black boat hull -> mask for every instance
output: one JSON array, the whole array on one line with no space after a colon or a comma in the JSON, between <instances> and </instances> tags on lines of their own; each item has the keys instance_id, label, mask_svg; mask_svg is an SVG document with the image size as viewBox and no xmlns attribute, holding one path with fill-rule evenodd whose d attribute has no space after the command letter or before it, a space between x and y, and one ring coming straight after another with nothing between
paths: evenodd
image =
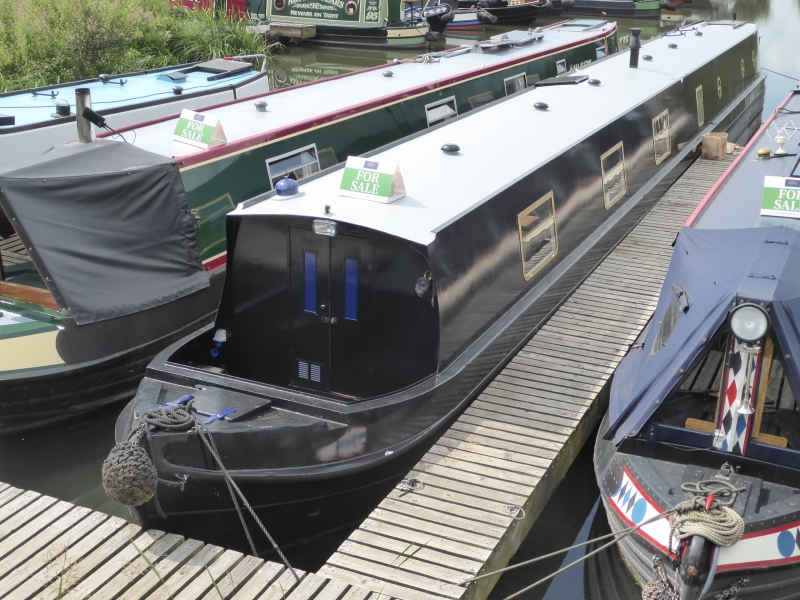
<instances>
[{"instance_id":1,"label":"black boat hull","mask_svg":"<svg viewBox=\"0 0 800 600\"><path fill-rule=\"evenodd\" d=\"M220 298L225 270L223 266L211 275L211 287L170 304L137 315L104 321L91 325L89 335L82 336L78 343L70 344L69 351L78 359L75 363L49 369L0 377L0 436L40 427L79 416L134 396L147 366L157 354L169 345L213 321ZM164 324L165 333L144 343L137 341L135 332L125 333L132 324L127 320L140 319L142 314L146 320L152 318ZM76 337L84 333L75 328ZM174 323L183 323L179 328L174 329Z\"/></svg>"},{"instance_id":2,"label":"black boat hull","mask_svg":"<svg viewBox=\"0 0 800 600\"><path fill-rule=\"evenodd\" d=\"M497 18L496 24L532 24L542 12L544 4L534 3L528 3L511 6L494 6L490 3L477 3L478 8L479 7ZM459 8L468 8L477 4L472 0L459 0L458 4Z\"/></svg>"},{"instance_id":3,"label":"black boat hull","mask_svg":"<svg viewBox=\"0 0 800 600\"><path fill-rule=\"evenodd\" d=\"M210 427L225 464L273 534L298 548L359 523L417 462L446 427L460 415L478 393L644 215L689 163L692 149L701 140L695 125L680 154L658 166L641 164L640 175L626 202L604 213L600 222L589 213L576 224L575 237L569 240L562 228L563 260L538 283L523 294L515 293L514 305L484 329L475 324L477 311L460 311L447 342L454 358L435 375L398 392L347 405L312 393L257 382L254 377L226 375L176 359L179 350L194 348L208 357L209 329L173 345L154 359L138 392L136 411L145 410L186 393L196 394L199 400L215 395L227 407L247 399L270 399L273 409L249 423L213 423ZM132 510L145 527L156 527L240 549L248 549L223 482L195 433L158 432L147 437L148 448L162 480L173 483L177 476L189 476L183 493L168 484L159 485L158 504L168 519L164 523L154 500ZM756 78L721 108L714 121L735 138L744 133L763 104L763 78ZM643 137L630 140L631 147L652 146L651 115L647 113ZM497 218L502 210L500 195L497 207L490 202L474 216L484 224L493 215ZM478 297L482 303L501 302L513 293L496 287L490 291L496 298ZM340 442L359 429L362 435L357 448L340 447ZM586 164L594 178L595 162L578 161L567 153L558 159L574 166ZM255 304L250 293L244 293L241 304L231 300L242 315ZM117 440L123 440L133 425L123 417L118 425ZM243 342L242 351L254 358L256 365L267 364L260 354ZM236 281L237 253L247 251L234 244L230 281ZM566 187L581 179L577 174L552 183ZM264 258L263 234L248 239L257 240ZM550 173L561 172L559 163L547 168ZM244 281L257 281L263 290L263 279L245 277ZM590 157L598 149L578 149ZM218 514L225 527L213 524ZM467 340L471 328L480 333ZM595 200L588 196L576 203ZM470 300L483 293L475 290ZM240 222L229 220L232 229ZM280 296L273 290L268 299ZM243 259L241 269L251 264ZM423 342L415 340L418 351Z\"/></svg>"}]
</instances>

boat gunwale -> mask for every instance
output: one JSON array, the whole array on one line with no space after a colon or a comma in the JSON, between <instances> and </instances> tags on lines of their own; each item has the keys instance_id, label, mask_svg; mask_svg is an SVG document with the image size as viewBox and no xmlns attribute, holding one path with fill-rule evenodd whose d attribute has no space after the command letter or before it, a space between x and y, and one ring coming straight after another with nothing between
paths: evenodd
<instances>
[{"instance_id":1,"label":"boat gunwale","mask_svg":"<svg viewBox=\"0 0 800 600\"><path fill-rule=\"evenodd\" d=\"M365 102L327 113L269 131L257 134L192 154L173 157L181 163L181 171L235 155L275 142L300 132L348 118L440 89L498 72L521 63L525 63L588 44L608 37L617 31L617 23L607 22L611 29L583 39L570 42L550 48L542 52L514 58L479 69L441 79L435 82L421 85ZM298 89L386 68L386 63L318 80L303 83L287 89ZM256 98L262 98L287 91L286 87L261 94L256 94L198 109L197 112L217 109ZM178 117L177 113L117 129L121 133L173 120ZM98 138L109 137L114 134L108 132L98 133Z\"/></svg>"}]
</instances>

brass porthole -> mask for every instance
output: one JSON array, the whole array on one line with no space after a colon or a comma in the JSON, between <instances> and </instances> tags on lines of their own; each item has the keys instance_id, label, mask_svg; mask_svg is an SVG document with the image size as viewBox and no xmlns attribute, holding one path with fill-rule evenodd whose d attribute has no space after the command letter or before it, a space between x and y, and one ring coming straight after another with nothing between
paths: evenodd
<instances>
[{"instance_id":1,"label":"brass porthole","mask_svg":"<svg viewBox=\"0 0 800 600\"><path fill-rule=\"evenodd\" d=\"M273 8L278 11L283 11L286 7L286 0L273 0Z\"/></svg>"},{"instance_id":2,"label":"brass porthole","mask_svg":"<svg viewBox=\"0 0 800 600\"><path fill-rule=\"evenodd\" d=\"M741 70L742 76L744 79L745 75L745 64L743 59L741 59Z\"/></svg>"},{"instance_id":3,"label":"brass porthole","mask_svg":"<svg viewBox=\"0 0 800 600\"><path fill-rule=\"evenodd\" d=\"M717 85L718 97L721 98L722 96L722 84L721 79L719 76L717 79Z\"/></svg>"},{"instance_id":4,"label":"brass porthole","mask_svg":"<svg viewBox=\"0 0 800 600\"><path fill-rule=\"evenodd\" d=\"M346 14L349 16L355 16L358 11L358 5L354 0L349 0L345 5L344 9Z\"/></svg>"},{"instance_id":5,"label":"brass porthole","mask_svg":"<svg viewBox=\"0 0 800 600\"><path fill-rule=\"evenodd\" d=\"M755 51L752 51L751 55L752 57L752 62L754 69L756 66L756 56Z\"/></svg>"},{"instance_id":6,"label":"brass porthole","mask_svg":"<svg viewBox=\"0 0 800 600\"><path fill-rule=\"evenodd\" d=\"M288 80L288 76L286 72L283 70L277 70L275 74L276 79L278 83L282 84L287 82L286 81Z\"/></svg>"}]
</instances>

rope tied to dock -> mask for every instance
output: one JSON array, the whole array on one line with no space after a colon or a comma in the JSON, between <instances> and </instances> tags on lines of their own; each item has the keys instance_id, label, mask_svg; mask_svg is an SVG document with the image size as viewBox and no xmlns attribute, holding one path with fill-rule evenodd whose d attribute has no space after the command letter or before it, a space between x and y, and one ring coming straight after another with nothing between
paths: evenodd
<instances>
[{"instance_id":1,"label":"rope tied to dock","mask_svg":"<svg viewBox=\"0 0 800 600\"><path fill-rule=\"evenodd\" d=\"M158 410L148 410L140 416L141 426L131 434L128 440L115 446L103 464L103 487L110 497L124 504L137 506L146 502L155 496L158 481L157 472L147 452L139 443L148 426L174 431L188 431L195 429L214 459L220 469L250 546L254 556L259 556L237 498L237 494L250 515L265 535L284 564L299 583L300 578L255 512L223 464L217 447L210 431L193 406L193 399L184 404ZM128 501L135 500L135 504Z\"/></svg>"}]
</instances>

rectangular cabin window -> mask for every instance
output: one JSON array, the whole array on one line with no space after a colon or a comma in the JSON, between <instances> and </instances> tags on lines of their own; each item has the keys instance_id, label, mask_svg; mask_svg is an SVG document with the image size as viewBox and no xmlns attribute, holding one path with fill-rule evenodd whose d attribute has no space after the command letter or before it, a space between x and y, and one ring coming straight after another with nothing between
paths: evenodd
<instances>
[{"instance_id":1,"label":"rectangular cabin window","mask_svg":"<svg viewBox=\"0 0 800 600\"><path fill-rule=\"evenodd\" d=\"M269 159L266 162L269 177L273 188L277 182L287 176L292 179L300 180L320 171L317 148L315 144L291 152Z\"/></svg>"},{"instance_id":2,"label":"rectangular cabin window","mask_svg":"<svg viewBox=\"0 0 800 600\"><path fill-rule=\"evenodd\" d=\"M518 215L518 221L523 272L524 277L527 282L550 261L557 253L558 242L555 220L554 197L553 192L550 192Z\"/></svg>"},{"instance_id":3,"label":"rectangular cabin window","mask_svg":"<svg viewBox=\"0 0 800 600\"><path fill-rule=\"evenodd\" d=\"M669 114L667 109L652 120L655 163L657 165L664 161L670 155L671 149L669 135Z\"/></svg>"},{"instance_id":4,"label":"rectangular cabin window","mask_svg":"<svg viewBox=\"0 0 800 600\"><path fill-rule=\"evenodd\" d=\"M703 91L702 84L696 88L697 117L698 119L698 126L702 126L704 123L704 110Z\"/></svg>"},{"instance_id":5,"label":"rectangular cabin window","mask_svg":"<svg viewBox=\"0 0 800 600\"><path fill-rule=\"evenodd\" d=\"M425 109L428 127L430 127L457 117L458 113L455 96L450 97L430 104L425 105Z\"/></svg>"},{"instance_id":6,"label":"rectangular cabin window","mask_svg":"<svg viewBox=\"0 0 800 600\"><path fill-rule=\"evenodd\" d=\"M316 253L306 251L304 254L304 311L314 314L317 314L316 304L317 306L317 291L316 287L317 279L316 266L317 258Z\"/></svg>"},{"instance_id":7,"label":"rectangular cabin window","mask_svg":"<svg viewBox=\"0 0 800 600\"><path fill-rule=\"evenodd\" d=\"M607 54L606 42L605 39L595 42L596 52L596 58L599 59L604 58Z\"/></svg>"},{"instance_id":8,"label":"rectangular cabin window","mask_svg":"<svg viewBox=\"0 0 800 600\"><path fill-rule=\"evenodd\" d=\"M566 59L563 59L556 62L557 75L561 75L567 72Z\"/></svg>"},{"instance_id":9,"label":"rectangular cabin window","mask_svg":"<svg viewBox=\"0 0 800 600\"><path fill-rule=\"evenodd\" d=\"M527 88L525 73L521 73L511 77L504 79L504 83L506 96L510 96Z\"/></svg>"},{"instance_id":10,"label":"rectangular cabin window","mask_svg":"<svg viewBox=\"0 0 800 600\"><path fill-rule=\"evenodd\" d=\"M620 199L624 196L627 190L627 185L624 164L624 147L622 141L601 156L601 169L605 208L609 209Z\"/></svg>"},{"instance_id":11,"label":"rectangular cabin window","mask_svg":"<svg viewBox=\"0 0 800 600\"><path fill-rule=\"evenodd\" d=\"M346 320L357 321L358 303L358 261L354 259L345 259L345 282L344 317Z\"/></svg>"},{"instance_id":12,"label":"rectangular cabin window","mask_svg":"<svg viewBox=\"0 0 800 600\"><path fill-rule=\"evenodd\" d=\"M494 101L494 94L490 91L486 91L479 94L472 96L468 97L468 100L472 109L476 109L489 103Z\"/></svg>"}]
</instances>

